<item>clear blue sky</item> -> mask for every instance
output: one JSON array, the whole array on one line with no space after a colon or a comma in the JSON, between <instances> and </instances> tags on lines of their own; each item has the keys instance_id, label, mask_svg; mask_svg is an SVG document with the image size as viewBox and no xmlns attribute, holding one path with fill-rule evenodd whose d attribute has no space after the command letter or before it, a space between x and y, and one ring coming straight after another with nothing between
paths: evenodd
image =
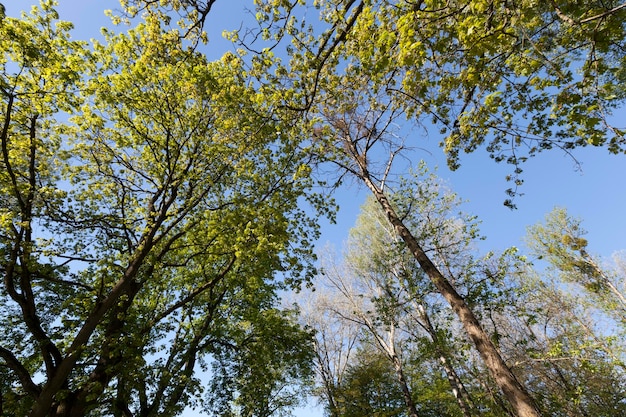
<instances>
[{"instance_id":1,"label":"clear blue sky","mask_svg":"<svg viewBox=\"0 0 626 417\"><path fill-rule=\"evenodd\" d=\"M525 164L524 184L521 190L525 195L517 200L518 210L513 211L503 206L504 190L510 186L504 179L511 167L493 163L482 150L462 157L462 167L456 172L448 172L442 152L437 146L439 137L426 138L417 132L419 145L431 152L416 151L410 156L413 161L424 159L430 167L439 166L438 173L462 199L469 200L463 209L478 216L483 222L481 229L487 240L481 244L482 248L500 250L512 245L521 246L526 227L541 220L555 206L566 207L571 215L582 218L584 226L589 232L590 252L609 257L616 250L626 249L626 155L610 155L603 149L589 148L577 150L574 154L581 163L580 171L572 159L556 151L545 152ZM61 19L75 22L75 36L78 40L99 37L98 28L109 23L102 10L117 8L117 0L60 0L59 10ZM207 20L211 42L209 46L218 57L231 44L221 39L222 30L239 28L245 8L252 8L252 1L220 0ZM365 196L364 190L352 185L340 190L336 197L341 207L337 225L324 225L322 241L340 247L349 229L355 222L359 207ZM18 10L30 8L34 0L0 0L6 7L8 16L18 16ZM322 410L298 410L298 417L322 416ZM626 110L617 111L614 118L620 126L626 126Z\"/></svg>"}]
</instances>

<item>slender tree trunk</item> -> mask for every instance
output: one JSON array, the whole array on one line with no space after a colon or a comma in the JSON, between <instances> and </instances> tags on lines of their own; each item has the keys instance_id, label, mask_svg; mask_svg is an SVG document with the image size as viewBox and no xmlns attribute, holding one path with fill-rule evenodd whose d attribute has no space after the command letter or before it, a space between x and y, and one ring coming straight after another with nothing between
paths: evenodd
<instances>
[{"instance_id":1,"label":"slender tree trunk","mask_svg":"<svg viewBox=\"0 0 626 417\"><path fill-rule=\"evenodd\" d=\"M394 210L383 190L373 182L368 172L363 158L356 160L362 172L360 178L372 192L384 211L388 219L427 275L458 316L467 333L474 344L495 381L509 402L518 417L539 417L540 414L529 394L516 378L506 364L477 319L473 312L453 286L443 275L433 263L421 247L416 239Z\"/></svg>"},{"instance_id":2,"label":"slender tree trunk","mask_svg":"<svg viewBox=\"0 0 626 417\"><path fill-rule=\"evenodd\" d=\"M439 360L446 373L447 378L450 384L452 392L464 417L472 417L471 408L469 404L469 395L455 370L450 365L444 354L439 356Z\"/></svg>"},{"instance_id":3,"label":"slender tree trunk","mask_svg":"<svg viewBox=\"0 0 626 417\"><path fill-rule=\"evenodd\" d=\"M472 416L470 403L472 403L471 399L468 393L458 375L451 365L447 354L442 347L442 343L431 321L429 316L423 306L414 302L414 306L418 311L423 322L423 326L429 334L432 340L440 362L445 372L451 387L452 392L464 417L470 417Z\"/></svg>"},{"instance_id":4,"label":"slender tree trunk","mask_svg":"<svg viewBox=\"0 0 626 417\"><path fill-rule=\"evenodd\" d=\"M402 362L396 350L395 335L395 326L390 324L387 335L388 339L386 342L377 331L373 323L364 317L362 317L364 323L371 333L386 356L394 367L394 368L398 382L402 391L404 402L410 417L419 417L415 403L413 400L412 394L405 376Z\"/></svg>"},{"instance_id":5,"label":"slender tree trunk","mask_svg":"<svg viewBox=\"0 0 626 417\"><path fill-rule=\"evenodd\" d=\"M394 366L399 383L402 391L405 404L410 417L419 417L418 413L405 377L402 364L398 356L394 354L392 358L391 358Z\"/></svg>"}]
</instances>

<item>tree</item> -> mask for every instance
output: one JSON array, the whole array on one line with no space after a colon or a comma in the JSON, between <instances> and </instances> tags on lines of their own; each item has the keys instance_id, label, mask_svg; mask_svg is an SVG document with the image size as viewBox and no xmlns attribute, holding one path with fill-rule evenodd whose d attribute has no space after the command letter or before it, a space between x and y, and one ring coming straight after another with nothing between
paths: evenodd
<instances>
[{"instance_id":1,"label":"tree","mask_svg":"<svg viewBox=\"0 0 626 417\"><path fill-rule=\"evenodd\" d=\"M450 318L436 295L436 290L386 220L375 199L369 197L364 205L356 225L351 231L345 255L346 261L353 274L368 283L365 287L370 291L358 291L373 300L372 314L377 318L365 323L399 372L406 372L399 360L411 362L410 351L421 352L422 361L431 362L436 359L447 378L460 410L465 416L469 415L472 401L453 365L459 347L451 336L442 336L449 333ZM469 246L476 232L473 220L452 213L458 204L455 196L433 175L429 175L423 163L415 177L420 177L417 186L401 186L399 192L394 194L392 198L397 206L401 206L405 221L410 222L415 230L419 230L420 238L437 259L439 265L455 276L455 280L460 286L467 280L473 269ZM423 403L428 399L419 392L415 392L418 405L414 412L421 415L426 411ZM372 324L382 321L388 332L387 337L380 337ZM414 383L422 380L419 373L412 372ZM399 379L409 379L405 377L399 375ZM425 368L414 364L419 369Z\"/></svg>"},{"instance_id":2,"label":"tree","mask_svg":"<svg viewBox=\"0 0 626 417\"><path fill-rule=\"evenodd\" d=\"M351 232L340 264L330 261L323 264L323 275L315 283L324 290L323 302L307 309L306 317L322 315L335 326L352 326L362 330L359 342L379 352L396 372L396 384L402 391L407 415L469 415L488 412L501 413L499 406L493 406L481 398L480 411L474 409L474 399L463 380L469 374L461 375L458 371L469 355L467 339L457 331L458 325L434 286L388 222L377 201L371 196L363 206L356 225ZM460 201L444 184L421 165L420 172L402 181L390 198L407 225L416 230L425 249L464 296L470 306L486 319L495 312L502 310L508 289L504 282L516 259L508 253L498 257L490 254L483 258L475 258L473 244L478 235L475 219L457 212ZM318 332L318 339L329 340L328 325L318 325L322 320L308 321ZM319 357L326 358L334 353L321 344L317 348ZM443 383L448 383L447 392L441 393L429 388L434 384L441 390ZM472 386L477 386L474 377L465 380ZM316 299L316 293L306 295L305 300ZM340 382L333 384L335 391L340 390ZM327 295L326 291L334 291L332 298ZM492 336L495 341L498 336L495 331Z\"/></svg>"},{"instance_id":3,"label":"tree","mask_svg":"<svg viewBox=\"0 0 626 417\"><path fill-rule=\"evenodd\" d=\"M408 227L402 214L393 203L387 190L387 182L395 157L401 155L404 145L393 134L393 122L401 114L385 96L383 92L374 90L367 77L349 80L351 87L343 89L340 97L336 91L321 104L312 123L322 124L326 137L316 139L319 151L338 166L343 175L348 174L367 187L383 210L387 219L428 278L456 314L496 383L518 416L538 416L539 412L527 391L519 382L509 368L481 324L473 309L453 284L450 277L446 276L424 249L424 243L418 239L420 230L413 231ZM375 154L390 155L387 162L376 161ZM348 78L341 78L338 82L348 82Z\"/></svg>"},{"instance_id":4,"label":"tree","mask_svg":"<svg viewBox=\"0 0 626 417\"><path fill-rule=\"evenodd\" d=\"M623 255L620 251L614 254L612 263L591 254L588 249L589 243L585 237L587 232L582 225L582 221L571 216L562 208L556 208L546 216L545 221L528 228L527 242L533 256L540 262L547 262L547 267L543 274L543 280L530 280L554 304L560 304L554 299L560 299L563 305L561 309L571 323L570 327L579 331L583 335L581 345L590 347L610 363L609 367L622 374L626 370L625 359L626 347L623 342L626 315L624 294L626 290L625 285L623 262Z\"/></svg>"},{"instance_id":5,"label":"tree","mask_svg":"<svg viewBox=\"0 0 626 417\"><path fill-rule=\"evenodd\" d=\"M438 253L438 265L454 277L456 285L483 319L493 341L516 376L531 392L540 411L546 415L566 416L614 415L623 413L624 366L622 337L606 328L606 315L611 316L611 311L598 311L599 304L566 289L558 277L542 276L520 257L505 253L500 257L489 256L477 262L467 255L469 239L458 239L461 224L472 230L471 222L460 222L454 210L454 200L444 192L439 200L432 198L442 192L440 183L432 178L420 177L415 187L399 187L410 192L393 194L391 199L397 207L402 207L403 220L422 232L420 236L429 254ZM447 365L455 365L452 375L463 379L462 385L449 385L454 389L464 389L475 413L503 416L508 410L479 361L459 343L453 343L454 326L445 325L447 318L435 302L434 288L418 274L409 274L411 260L371 197L364 206L344 253L344 265L324 264L324 275L316 284L324 290L323 303L317 303L305 317L325 317L317 322L308 321L317 331L319 340L329 341L329 327L356 325L364 331L358 341L360 349L341 356L345 361L341 376L332 387L333 406L331 416L341 415L341 404L360 404L362 410L375 403L346 377L354 367L375 355L386 362L389 370L393 369L393 358L401 358L402 374L413 397L418 415L457 415L462 407L449 396L442 395L442 367L450 380ZM538 228L561 243L561 226L556 233L546 233L544 224L530 228L534 237ZM330 359L335 351L319 343L317 357ZM396 389L398 397L388 393L387 398L403 398L401 386L395 379L389 382L388 390ZM557 250L535 247L536 254L544 253L543 259L556 256ZM380 383L374 375L384 375L380 370L364 378L374 384ZM494 282L482 281L479 276L487 272ZM446 360L438 364L435 359L443 351ZM331 299L326 292L334 287L336 293ZM306 295L305 300L315 300L316 293ZM382 407L372 409L371 413L384 412ZM378 393L381 385L377 385L369 390ZM429 327L426 319L431 319L435 326ZM577 232L584 232L577 221ZM451 217L441 216L447 210Z\"/></svg>"},{"instance_id":6,"label":"tree","mask_svg":"<svg viewBox=\"0 0 626 417\"><path fill-rule=\"evenodd\" d=\"M545 415L564 416L610 416L624 414L624 393L622 387L624 383L623 348L615 333L607 334L607 330L578 296L559 287L559 283L538 275L534 272L529 271L518 276L521 281L509 306L504 312L505 317L496 317L495 321L501 335L499 342L501 350L505 352L517 375L528 387Z\"/></svg>"},{"instance_id":7,"label":"tree","mask_svg":"<svg viewBox=\"0 0 626 417\"><path fill-rule=\"evenodd\" d=\"M537 266L520 256L519 262L506 269L510 288L503 294L501 308L490 311L486 325L499 349L516 376L530 391L543 415L565 416L618 415L623 414L624 398L624 355L623 338L615 319L615 311L605 310L606 304L577 284L571 273L572 255L576 255L568 245L576 239L579 245L587 245L580 222L568 216L564 210L558 208L546 217L546 222L530 227L527 239ZM480 367L470 372L480 379ZM485 383L483 393L490 393L489 385ZM546 259L550 263L548 269L542 264ZM570 268L553 267L557 265L569 265ZM494 394L493 398L496 402L500 399ZM604 264L596 259L596 265ZM477 403L483 403L483 397Z\"/></svg>"},{"instance_id":8,"label":"tree","mask_svg":"<svg viewBox=\"0 0 626 417\"><path fill-rule=\"evenodd\" d=\"M318 283L315 287L315 291L304 291L298 295L296 303L300 316L306 328L311 330L314 334L314 361L315 376L313 392L323 403L330 417L341 417L342 389L347 372L359 346L360 330L354 323L342 320L337 315L332 307L340 303L340 295Z\"/></svg>"},{"instance_id":9,"label":"tree","mask_svg":"<svg viewBox=\"0 0 626 417\"><path fill-rule=\"evenodd\" d=\"M152 15L121 34L106 32L106 41L89 51L84 43L70 41L68 22L58 22L53 2L46 1L29 16L4 19L1 25L2 165L0 187L5 198L0 209L0 262L3 278L0 326L9 336L0 342L0 383L3 414L40 416L131 415L176 415L188 405L206 405L203 385L195 375L200 368L216 364L212 376L215 388L223 388L226 398L245 399L255 391L254 401L245 402L244 412L265 415L297 400L289 386L308 375L310 338L288 313L276 309L277 291L297 285L311 272L310 240L317 234L314 224L299 207L311 185L306 164L310 156L302 152L294 123L283 123L278 105L249 83L239 59L230 54L212 63L188 46L178 31Z\"/></svg>"},{"instance_id":10,"label":"tree","mask_svg":"<svg viewBox=\"0 0 626 417\"><path fill-rule=\"evenodd\" d=\"M398 386L396 372L386 357L377 350L369 348L371 350L363 349L359 350L353 363L347 370L344 381L339 392L339 417L356 417L364 415L383 417L397 417L409 415L401 388Z\"/></svg>"},{"instance_id":11,"label":"tree","mask_svg":"<svg viewBox=\"0 0 626 417\"><path fill-rule=\"evenodd\" d=\"M418 415L415 400L415 395L411 392L409 380L405 370L406 352L405 340L399 335L402 331L398 309L398 303L397 294L390 294L394 290L389 286L381 286L379 282L371 280L371 275L359 276L359 271L350 266L340 269L330 266L325 273L328 285L339 294L336 305L331 306L331 310L338 319L354 323L362 329L371 339L371 343L389 363L395 373L397 379L395 383L400 390L408 415L414 417Z\"/></svg>"}]
</instances>

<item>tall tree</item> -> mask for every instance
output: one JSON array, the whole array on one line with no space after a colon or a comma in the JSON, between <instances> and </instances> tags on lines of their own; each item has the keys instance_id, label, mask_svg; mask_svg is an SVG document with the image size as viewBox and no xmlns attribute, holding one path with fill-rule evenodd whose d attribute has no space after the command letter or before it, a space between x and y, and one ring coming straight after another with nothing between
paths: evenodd
<instances>
[{"instance_id":1,"label":"tall tree","mask_svg":"<svg viewBox=\"0 0 626 417\"><path fill-rule=\"evenodd\" d=\"M469 416L472 401L453 365L454 352L458 347L453 339L442 338L450 329L446 327L450 321L434 288L387 221L377 202L370 197L364 205L356 225L351 231L345 255L346 262L355 275L370 282L368 287L374 301L372 313L387 326L390 333L387 338L379 339L379 345L384 347L393 363L402 358L402 354L394 355L392 339L397 338L398 346L407 345L403 350L421 351L423 359L438 361L450 384L450 392L454 395L463 414ZM435 253L439 265L455 276L456 281L460 286L468 282L474 268L470 249L472 238L477 234L473 219L452 214L459 204L455 196L433 175L429 175L422 164L419 173L419 186L402 187L406 194L399 192L392 197L396 205L401 206L405 221L411 222L430 252ZM418 402L425 397L418 395ZM426 407L419 405L422 412Z\"/></svg>"},{"instance_id":2,"label":"tall tree","mask_svg":"<svg viewBox=\"0 0 626 417\"><path fill-rule=\"evenodd\" d=\"M297 298L297 304L301 319L314 334L314 362L315 376L313 394L321 399L330 417L341 417L344 402L343 387L347 372L353 361L359 346L361 329L353 323L342 319L338 317L333 306L340 304L341 295L324 286L317 284L314 291L302 292Z\"/></svg>"},{"instance_id":3,"label":"tall tree","mask_svg":"<svg viewBox=\"0 0 626 417\"><path fill-rule=\"evenodd\" d=\"M378 350L396 372L397 384L403 394L407 415L451 414L472 415L474 401L456 367L468 355L466 338L458 336L457 323L445 306L445 302L386 218L377 201L372 196L364 204L356 225L351 231L341 263L327 262L323 264L323 275L317 282L318 287L336 292L332 300L316 306L315 315L324 311L329 320L362 328L360 341ZM507 289L502 284L510 267L507 254L501 257L489 255L485 259L475 258L473 244L478 235L475 219L458 213L459 200L433 175L429 175L423 165L418 173L401 183L390 199L401 214L404 222L417 232L424 247L477 312L485 316L501 309L503 294ZM426 386L440 379L444 374L448 384L448 397L441 393L437 399ZM314 328L325 338L327 328L314 324ZM491 407L481 401L480 409L483 414ZM324 357L330 353L321 346L319 356ZM315 292L304 299L316 298ZM492 411L497 413L502 411L496 406ZM427 376L433 378L425 383Z\"/></svg>"},{"instance_id":4,"label":"tall tree","mask_svg":"<svg viewBox=\"0 0 626 417\"><path fill-rule=\"evenodd\" d=\"M609 269L602 266L601 261L588 252L587 245L586 232L583 228L580 220L569 216L566 210L561 208L557 208L547 215L544 223L535 225L529 228L527 241L534 255L549 262L553 270L559 273L561 279L565 282L576 284L592 298L597 306L612 316L626 329L626 282L625 275L617 268Z\"/></svg>"},{"instance_id":5,"label":"tall tree","mask_svg":"<svg viewBox=\"0 0 626 417\"><path fill-rule=\"evenodd\" d=\"M404 144L393 134L394 122L401 114L391 101L385 99L385 92L373 89L368 77L356 76L340 78L334 82L349 82L352 87L345 86L340 96L336 91L327 100L320 104L313 122L313 132L319 131L321 136L312 139L317 143L318 151L322 153L340 168L342 172L351 175L367 187L383 210L387 219L431 282L456 314L496 383L518 416L538 416L539 412L527 391L510 370L499 351L485 331L472 307L459 292L451 279L433 261L433 256L425 251L424 242L419 239L420 230L411 231L402 214L393 203L387 187L394 159L403 152ZM390 155L386 162L377 160L376 155Z\"/></svg>"},{"instance_id":6,"label":"tall tree","mask_svg":"<svg viewBox=\"0 0 626 417\"><path fill-rule=\"evenodd\" d=\"M356 323L370 337L371 343L388 362L396 377L395 385L400 389L407 414L412 417L418 417L418 412L416 406L415 394L411 392L410 383L405 369L407 354L406 342L401 335L402 331L401 317L398 313L398 296L392 288L392 284L386 285L371 279L373 274L363 271L366 275L361 275L349 266L339 269L330 266L325 273L328 285L339 294L338 303L330 308L340 320Z\"/></svg>"},{"instance_id":7,"label":"tall tree","mask_svg":"<svg viewBox=\"0 0 626 417\"><path fill-rule=\"evenodd\" d=\"M282 123L277 102L249 84L239 59L231 54L213 63L187 45L179 31L151 15L123 34L105 33L105 44L96 43L90 53L84 44L69 40L70 23L59 21L52 2L46 1L29 16L5 18L0 26L2 120L0 189L6 197L0 207L0 264L3 277L1 327L12 336L0 342L0 397L4 413L35 416L134 415L140 416L177 415L188 405L206 405L196 371L213 362L214 388L223 390L224 398L243 400L245 412L266 415L297 400L291 386L309 373L310 338L287 313L276 309L277 291L297 284L310 273L310 242L316 234L315 225L299 207L311 185L306 164L310 156L302 152L294 123Z\"/></svg>"}]
</instances>

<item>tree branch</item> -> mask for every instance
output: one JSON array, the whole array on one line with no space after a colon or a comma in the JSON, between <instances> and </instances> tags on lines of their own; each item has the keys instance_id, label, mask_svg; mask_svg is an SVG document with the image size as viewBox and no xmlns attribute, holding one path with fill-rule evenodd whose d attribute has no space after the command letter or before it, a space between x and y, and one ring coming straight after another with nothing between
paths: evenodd
<instances>
[{"instance_id":1,"label":"tree branch","mask_svg":"<svg viewBox=\"0 0 626 417\"><path fill-rule=\"evenodd\" d=\"M35 398L40 394L41 388L32 381L29 371L25 367L13 353L0 345L0 357L5 361L7 365L17 376L20 381L23 388L29 395Z\"/></svg>"}]
</instances>

